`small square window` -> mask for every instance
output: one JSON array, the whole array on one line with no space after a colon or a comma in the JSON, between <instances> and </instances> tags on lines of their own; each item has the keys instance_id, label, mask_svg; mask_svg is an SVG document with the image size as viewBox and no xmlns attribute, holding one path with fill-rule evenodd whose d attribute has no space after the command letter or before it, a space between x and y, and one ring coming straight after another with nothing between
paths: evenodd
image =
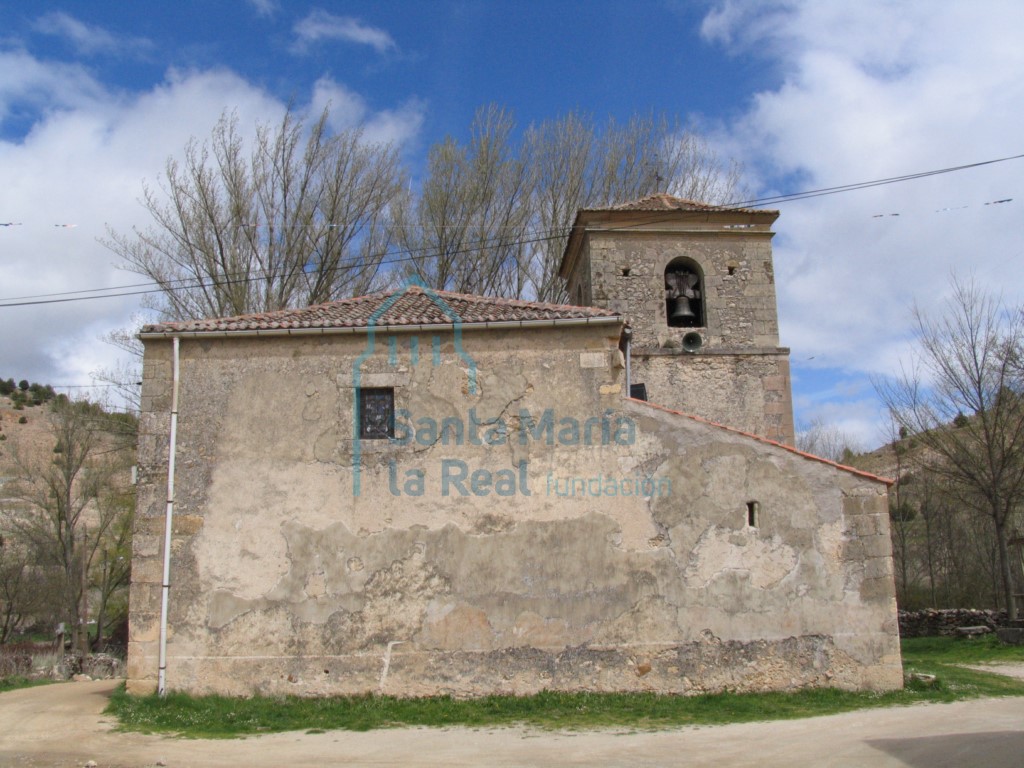
<instances>
[{"instance_id":1,"label":"small square window","mask_svg":"<svg viewBox=\"0 0 1024 768\"><path fill-rule=\"evenodd\" d=\"M635 384L630 384L630 392L629 396L634 399L644 401L648 401L648 395L645 383L637 383Z\"/></svg>"},{"instance_id":2,"label":"small square window","mask_svg":"<svg viewBox=\"0 0 1024 768\"><path fill-rule=\"evenodd\" d=\"M386 439L394 437L394 388L363 388L358 390L359 405L360 439Z\"/></svg>"}]
</instances>

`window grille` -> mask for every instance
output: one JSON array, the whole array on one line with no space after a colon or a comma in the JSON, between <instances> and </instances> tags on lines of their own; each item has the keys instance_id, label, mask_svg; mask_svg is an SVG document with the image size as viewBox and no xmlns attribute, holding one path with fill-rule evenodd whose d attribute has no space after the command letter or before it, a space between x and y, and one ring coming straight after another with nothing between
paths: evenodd
<instances>
[{"instance_id":1,"label":"window grille","mask_svg":"<svg viewBox=\"0 0 1024 768\"><path fill-rule=\"evenodd\" d=\"M360 389L358 395L359 399L360 439L386 439L394 437L394 390L390 388L367 388Z\"/></svg>"}]
</instances>

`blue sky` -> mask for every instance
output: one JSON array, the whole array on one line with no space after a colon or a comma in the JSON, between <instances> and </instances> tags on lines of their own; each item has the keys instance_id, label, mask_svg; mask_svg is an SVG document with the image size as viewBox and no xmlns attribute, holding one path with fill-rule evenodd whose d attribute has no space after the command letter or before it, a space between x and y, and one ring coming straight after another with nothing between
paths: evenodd
<instances>
[{"instance_id":1,"label":"blue sky","mask_svg":"<svg viewBox=\"0 0 1024 768\"><path fill-rule=\"evenodd\" d=\"M414 174L422 169L428 147L447 133L464 139L476 108L493 101L513 110L520 127L576 109L624 120L636 111L667 111L707 137L722 156L743 162L748 185L756 197L834 186L1024 154L1024 2L766 0L531 2L286 2L255 0L0 3L0 222L20 225L0 228L0 299L137 282L98 241L108 225L121 232L148 223L138 200L144 182L155 183L168 156L179 154L190 136L204 137L224 109L236 110L243 123L275 119L288 101L305 111L331 103L336 126L363 125L368 136L396 142ZM775 254L782 343L791 347L798 423L823 418L871 447L882 441L881 414L869 380L911 361L911 304L937 311L954 268L1018 305L1024 292L1024 159L914 181L779 205ZM106 331L131 324L140 297L0 308L0 374L60 384L89 384L92 370L115 363L117 351L99 339Z\"/></svg>"}]
</instances>

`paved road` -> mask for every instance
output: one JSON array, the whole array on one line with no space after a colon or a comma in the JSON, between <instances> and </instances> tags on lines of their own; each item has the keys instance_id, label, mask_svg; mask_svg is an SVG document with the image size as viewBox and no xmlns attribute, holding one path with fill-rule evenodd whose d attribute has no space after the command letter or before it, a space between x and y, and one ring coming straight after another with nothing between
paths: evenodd
<instances>
[{"instance_id":1,"label":"paved road","mask_svg":"<svg viewBox=\"0 0 1024 768\"><path fill-rule=\"evenodd\" d=\"M112 720L101 715L115 680L52 685L0 694L0 766L78 768L91 759L101 768L135 768L154 766L189 768L316 766L710 766L717 768L789 768L793 766L946 768L972 766L1019 768L1024 764L1024 698L993 699L867 711L804 720L679 729L646 733L615 732L551 733L520 729L402 729L364 733L336 731L323 734L286 733L236 740L199 741L114 732Z\"/></svg>"}]
</instances>

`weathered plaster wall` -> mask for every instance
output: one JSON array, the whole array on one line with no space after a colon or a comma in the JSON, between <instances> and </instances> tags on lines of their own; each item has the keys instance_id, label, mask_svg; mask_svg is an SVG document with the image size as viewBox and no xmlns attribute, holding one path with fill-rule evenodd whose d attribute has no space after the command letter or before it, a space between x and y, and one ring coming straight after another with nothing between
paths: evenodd
<instances>
[{"instance_id":1,"label":"weathered plaster wall","mask_svg":"<svg viewBox=\"0 0 1024 768\"><path fill-rule=\"evenodd\" d=\"M463 333L464 355L457 354L451 334L379 336L369 353L366 336L183 340L167 681L170 688L196 692L325 694L382 690L394 694L530 692L546 688L682 692L829 685L885 689L902 685L885 490L880 483L698 421L624 399L617 327ZM141 692L155 686L170 390L170 341L146 343L138 515L131 601L129 688ZM358 364L362 385L395 387L399 444L353 440L353 370ZM445 419L466 428L460 445L437 434ZM747 504L759 502L757 527L747 525Z\"/></svg>"}]
</instances>

